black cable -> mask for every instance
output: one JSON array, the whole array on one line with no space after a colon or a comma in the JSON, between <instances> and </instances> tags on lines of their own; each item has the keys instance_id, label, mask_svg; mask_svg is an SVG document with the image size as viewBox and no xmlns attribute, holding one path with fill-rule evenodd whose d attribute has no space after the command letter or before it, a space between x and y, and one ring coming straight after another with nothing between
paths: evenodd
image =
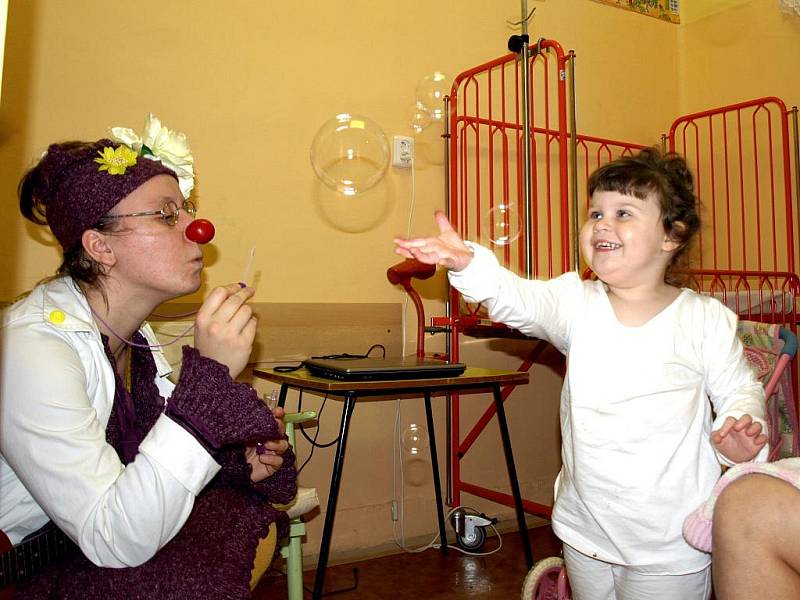
<instances>
[{"instance_id":1,"label":"black cable","mask_svg":"<svg viewBox=\"0 0 800 600\"><path fill-rule=\"evenodd\" d=\"M386 358L386 348L381 344L373 344L365 354L355 354L345 353L314 356L310 358L319 359L350 359L369 358L372 351L376 348L382 349L382 358Z\"/></svg>"},{"instance_id":2,"label":"black cable","mask_svg":"<svg viewBox=\"0 0 800 600\"><path fill-rule=\"evenodd\" d=\"M321 417L329 395L325 394L322 404L317 414L317 429L313 438L307 434L304 427L300 426L299 429L304 438L311 444L311 450L309 455L298 469L297 472L299 474L311 459L316 448L327 448L335 444L339 441L339 436L327 443L318 444L317 439L321 429L320 425ZM372 344L364 355L352 355L347 353L319 356L312 356L312 358L329 359L368 358L373 350L377 348L382 349L382 357L386 358L386 348L381 344ZM273 370L277 372L290 372L295 371L303 367L303 362L296 366L276 366ZM302 399L303 391L300 390L298 401L298 412L302 412Z\"/></svg>"},{"instance_id":3,"label":"black cable","mask_svg":"<svg viewBox=\"0 0 800 600\"><path fill-rule=\"evenodd\" d=\"M312 444L313 447L326 448L331 446L338 442L338 436L328 443L321 444L316 442L318 436L320 431L320 418L321 416L328 398L328 395L326 394L317 415L317 430L313 439L309 437L303 428L301 428L301 432L308 442ZM298 412L302 412L302 397L299 398L298 405Z\"/></svg>"},{"instance_id":4,"label":"black cable","mask_svg":"<svg viewBox=\"0 0 800 600\"><path fill-rule=\"evenodd\" d=\"M382 353L382 358L386 358L386 347L381 344L373 344L368 350L366 354L366 357L370 357L369 356L373 349L377 348L381 348L383 352Z\"/></svg>"},{"instance_id":5,"label":"black cable","mask_svg":"<svg viewBox=\"0 0 800 600\"><path fill-rule=\"evenodd\" d=\"M299 468L297 469L297 473L298 477L299 475L302 471L306 465L311 459L313 455L315 447L317 447L313 444L309 455Z\"/></svg>"},{"instance_id":6,"label":"black cable","mask_svg":"<svg viewBox=\"0 0 800 600\"><path fill-rule=\"evenodd\" d=\"M372 351L376 348L382 349L382 358L386 358L386 348L381 344L374 344L367 350L366 354L354 354L344 353L312 356L313 359L328 359L328 360L369 358ZM300 364L294 366L286 365L277 366L272 369L276 372L285 373L297 371L305 365L302 361Z\"/></svg>"},{"instance_id":7,"label":"black cable","mask_svg":"<svg viewBox=\"0 0 800 600\"><path fill-rule=\"evenodd\" d=\"M327 448L338 442L338 436L330 442L325 444L320 444L316 441L320 431L320 419L326 404L328 397L327 393L324 398L321 406L317 415L317 429L313 438L309 437L302 426L300 430L302 434L311 445L311 451L309 455L296 472L300 474L303 469L313 456L315 448ZM302 412L302 392L301 390L298 405L298 412Z\"/></svg>"}]
</instances>

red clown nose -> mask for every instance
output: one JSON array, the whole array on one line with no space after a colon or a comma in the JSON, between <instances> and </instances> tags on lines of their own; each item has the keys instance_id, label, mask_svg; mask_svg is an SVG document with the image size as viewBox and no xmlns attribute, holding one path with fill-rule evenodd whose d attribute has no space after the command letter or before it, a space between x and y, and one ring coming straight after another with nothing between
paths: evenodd
<instances>
[{"instance_id":1,"label":"red clown nose","mask_svg":"<svg viewBox=\"0 0 800 600\"><path fill-rule=\"evenodd\" d=\"M215 234L215 229L213 224L209 221L205 219L196 219L187 225L185 232L187 238L192 241L199 244L205 244L211 241Z\"/></svg>"}]
</instances>

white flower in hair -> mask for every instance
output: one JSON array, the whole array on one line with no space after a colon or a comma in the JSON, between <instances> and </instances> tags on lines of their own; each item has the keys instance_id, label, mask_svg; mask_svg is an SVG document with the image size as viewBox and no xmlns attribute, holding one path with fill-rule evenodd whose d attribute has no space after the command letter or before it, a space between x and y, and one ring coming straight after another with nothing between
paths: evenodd
<instances>
[{"instance_id":1,"label":"white flower in hair","mask_svg":"<svg viewBox=\"0 0 800 600\"><path fill-rule=\"evenodd\" d=\"M111 133L112 138L129 146L140 155L151 160L157 160L175 172L178 177L180 189L184 197L188 199L194 186L193 156L183 133L171 130L163 126L157 117L150 113L145 122L142 136L137 135L131 128L113 127Z\"/></svg>"}]
</instances>

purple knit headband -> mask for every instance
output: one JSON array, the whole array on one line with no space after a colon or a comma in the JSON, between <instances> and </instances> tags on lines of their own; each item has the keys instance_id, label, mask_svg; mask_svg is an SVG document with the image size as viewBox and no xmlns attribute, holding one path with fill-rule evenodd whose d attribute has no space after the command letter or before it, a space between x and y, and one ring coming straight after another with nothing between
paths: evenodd
<instances>
[{"instance_id":1,"label":"purple knit headband","mask_svg":"<svg viewBox=\"0 0 800 600\"><path fill-rule=\"evenodd\" d=\"M123 145L108 139L103 139L76 149L67 144L52 144L38 164L46 182L47 190L37 190L37 195L45 201L47 222L65 252L69 250L80 241L83 232L91 228L118 203L145 182L158 175L169 175L178 180L176 173L160 162L136 155L134 164L126 164L123 173L116 174L95 159L102 159L104 148L115 150Z\"/></svg>"}]
</instances>

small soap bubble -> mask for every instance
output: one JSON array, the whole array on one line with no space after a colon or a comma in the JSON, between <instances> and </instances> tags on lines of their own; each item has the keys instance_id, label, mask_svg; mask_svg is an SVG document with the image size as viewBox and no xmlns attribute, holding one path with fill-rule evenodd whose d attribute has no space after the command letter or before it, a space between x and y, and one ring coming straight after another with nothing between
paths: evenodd
<instances>
[{"instance_id":1,"label":"small soap bubble","mask_svg":"<svg viewBox=\"0 0 800 600\"><path fill-rule=\"evenodd\" d=\"M511 203L498 204L489 209L484 215L481 223L482 227L481 236L485 238L487 237L492 244L499 246L506 246L516 241L520 235L521 227L521 216L515 204Z\"/></svg>"},{"instance_id":2,"label":"small soap bubble","mask_svg":"<svg viewBox=\"0 0 800 600\"><path fill-rule=\"evenodd\" d=\"M452 82L447 75L436 70L435 72L425 77L417 84L416 91L416 101L429 112L432 121L441 121L444 117L444 97L450 93Z\"/></svg>"},{"instance_id":3,"label":"small soap bubble","mask_svg":"<svg viewBox=\"0 0 800 600\"><path fill-rule=\"evenodd\" d=\"M401 444L404 450L409 454L413 456L418 456L428 448L429 439L427 429L423 426L412 422L403 432L401 440Z\"/></svg>"},{"instance_id":4,"label":"small soap bubble","mask_svg":"<svg viewBox=\"0 0 800 600\"><path fill-rule=\"evenodd\" d=\"M312 166L316 174L326 186L346 196L353 196L369 189L378 183L385 173L389 163L389 144L383 131L376 123L367 117L342 113L329 120L320 127L312 142L310 157Z\"/></svg>"},{"instance_id":5,"label":"small soap bubble","mask_svg":"<svg viewBox=\"0 0 800 600\"><path fill-rule=\"evenodd\" d=\"M421 102L417 101L411 108L409 111L408 122L413 131L417 134L421 133L431 122L431 116L429 111L423 106Z\"/></svg>"}]
</instances>

